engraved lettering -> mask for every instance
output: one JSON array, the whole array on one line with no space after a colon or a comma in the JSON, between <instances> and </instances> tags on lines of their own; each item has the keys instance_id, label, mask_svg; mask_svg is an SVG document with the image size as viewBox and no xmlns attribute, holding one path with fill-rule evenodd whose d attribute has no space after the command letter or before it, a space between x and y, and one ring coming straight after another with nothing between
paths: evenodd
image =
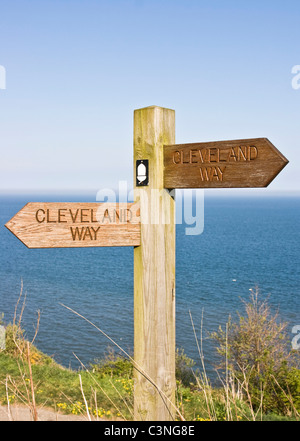
<instances>
[{"instance_id":1,"label":"engraved lettering","mask_svg":"<svg viewBox=\"0 0 300 441\"><path fill-rule=\"evenodd\" d=\"M209 181L209 179L208 172L206 167L200 167L200 176L202 181Z\"/></svg>"},{"instance_id":2,"label":"engraved lettering","mask_svg":"<svg viewBox=\"0 0 300 441\"><path fill-rule=\"evenodd\" d=\"M82 227L81 229L78 227L70 227L72 237L73 241L77 240L75 239L82 240L83 234L85 227Z\"/></svg>"},{"instance_id":3,"label":"engraved lettering","mask_svg":"<svg viewBox=\"0 0 300 441\"><path fill-rule=\"evenodd\" d=\"M218 174L217 167L211 167L210 180L213 181L215 177L215 180L219 180L219 176Z\"/></svg>"},{"instance_id":4,"label":"engraved lettering","mask_svg":"<svg viewBox=\"0 0 300 441\"><path fill-rule=\"evenodd\" d=\"M82 228L86 228L83 238L83 240L87 239L85 238L88 237L92 240L93 240L92 235L90 229L90 227L84 227Z\"/></svg>"},{"instance_id":5,"label":"engraved lettering","mask_svg":"<svg viewBox=\"0 0 300 441\"><path fill-rule=\"evenodd\" d=\"M208 167L210 166L206 167L200 167L200 177L202 181L212 181L214 180L219 181L223 181L223 175L226 168L226 167L220 168L222 167L216 166Z\"/></svg>"},{"instance_id":6,"label":"engraved lettering","mask_svg":"<svg viewBox=\"0 0 300 441\"><path fill-rule=\"evenodd\" d=\"M238 160L241 161L241 158L246 161L248 159L247 156L247 148L248 147L244 146L244 150L243 151L243 146L239 146L238 149Z\"/></svg>"},{"instance_id":7,"label":"engraved lettering","mask_svg":"<svg viewBox=\"0 0 300 441\"><path fill-rule=\"evenodd\" d=\"M85 240L88 238L91 240L95 240L97 239L97 235L100 229L100 226L96 228L92 227L70 227L70 229L73 241L78 240Z\"/></svg>"},{"instance_id":8,"label":"engraved lettering","mask_svg":"<svg viewBox=\"0 0 300 441\"><path fill-rule=\"evenodd\" d=\"M182 150L181 153L182 160L182 164L187 164L191 161L189 161L189 156L186 151ZM185 159L185 155L186 153L186 157Z\"/></svg>"},{"instance_id":9,"label":"engraved lettering","mask_svg":"<svg viewBox=\"0 0 300 441\"><path fill-rule=\"evenodd\" d=\"M173 155L173 163L176 164L180 164L181 160L181 156L180 151L175 151Z\"/></svg>"},{"instance_id":10,"label":"engraved lettering","mask_svg":"<svg viewBox=\"0 0 300 441\"><path fill-rule=\"evenodd\" d=\"M108 209L106 209L103 216L102 221L103 224L104 220L108 219L109 221L109 223L111 223L111 219Z\"/></svg>"},{"instance_id":11,"label":"engraved lettering","mask_svg":"<svg viewBox=\"0 0 300 441\"><path fill-rule=\"evenodd\" d=\"M249 145L249 150L248 157L250 161L256 159L258 155L258 150L256 146L252 145L250 147Z\"/></svg>"},{"instance_id":12,"label":"engraved lettering","mask_svg":"<svg viewBox=\"0 0 300 441\"><path fill-rule=\"evenodd\" d=\"M212 163L213 162L218 162L216 158L218 156L217 154L217 150L219 149L214 148L210 148L209 151L208 162Z\"/></svg>"},{"instance_id":13,"label":"engraved lettering","mask_svg":"<svg viewBox=\"0 0 300 441\"><path fill-rule=\"evenodd\" d=\"M84 211L88 211L88 209L81 209L81 223L88 222L90 221L86 219L83 218L86 217L88 216L88 213L84 213Z\"/></svg>"},{"instance_id":14,"label":"engraved lettering","mask_svg":"<svg viewBox=\"0 0 300 441\"><path fill-rule=\"evenodd\" d=\"M93 223L97 223L97 220L94 216L94 209L91 209L91 222Z\"/></svg>"},{"instance_id":15,"label":"engraved lettering","mask_svg":"<svg viewBox=\"0 0 300 441\"><path fill-rule=\"evenodd\" d=\"M231 158L235 161L237 161L237 157L235 152L233 147L232 149L231 147L230 152L228 158L228 163L231 159Z\"/></svg>"},{"instance_id":16,"label":"engraved lettering","mask_svg":"<svg viewBox=\"0 0 300 441\"><path fill-rule=\"evenodd\" d=\"M91 227L91 231L92 229L94 233L94 240L97 240L97 234L100 229L100 226L96 227L98 228Z\"/></svg>"},{"instance_id":17,"label":"engraved lettering","mask_svg":"<svg viewBox=\"0 0 300 441\"><path fill-rule=\"evenodd\" d=\"M223 175L226 168L226 166L225 166L222 168L218 166L216 167L218 174L219 180L222 181L223 181Z\"/></svg>"},{"instance_id":18,"label":"engraved lettering","mask_svg":"<svg viewBox=\"0 0 300 441\"><path fill-rule=\"evenodd\" d=\"M49 211L51 210L47 209L46 211L47 215L47 223L56 223L56 220L51 220L50 217Z\"/></svg>"},{"instance_id":19,"label":"engraved lettering","mask_svg":"<svg viewBox=\"0 0 300 441\"><path fill-rule=\"evenodd\" d=\"M202 151L206 152L206 157L207 155L207 149L200 149L199 152L200 162L205 163L203 162L207 162L206 159L205 155L203 155Z\"/></svg>"},{"instance_id":20,"label":"engraved lettering","mask_svg":"<svg viewBox=\"0 0 300 441\"><path fill-rule=\"evenodd\" d=\"M73 217L73 213L71 209L69 210L72 220L72 222L75 223L79 212L79 209L77 209L74 216Z\"/></svg>"},{"instance_id":21,"label":"engraved lettering","mask_svg":"<svg viewBox=\"0 0 300 441\"><path fill-rule=\"evenodd\" d=\"M195 150L190 150L190 163L195 163L199 162L197 160L197 157L198 151L194 149ZM192 159L196 159L196 160L194 160Z\"/></svg>"},{"instance_id":22,"label":"engraved lettering","mask_svg":"<svg viewBox=\"0 0 300 441\"><path fill-rule=\"evenodd\" d=\"M127 222L128 223L130 223L132 219L132 215L133 215L131 210L127 208L126 210L127 214L126 216ZM125 218L124 221L125 223Z\"/></svg>"},{"instance_id":23,"label":"engraved lettering","mask_svg":"<svg viewBox=\"0 0 300 441\"><path fill-rule=\"evenodd\" d=\"M218 149L219 151L219 161L217 162L227 162L228 154L229 156L228 149ZM224 153L225 157L223 155Z\"/></svg>"},{"instance_id":24,"label":"engraved lettering","mask_svg":"<svg viewBox=\"0 0 300 441\"><path fill-rule=\"evenodd\" d=\"M120 210L116 210L115 208L113 216L113 222L117 223L116 222L118 218L119 222L122 222L122 209Z\"/></svg>"},{"instance_id":25,"label":"engraved lettering","mask_svg":"<svg viewBox=\"0 0 300 441\"><path fill-rule=\"evenodd\" d=\"M257 158L258 154L258 150L256 146L252 145L241 145L241 146L222 148L221 149L217 147L208 148L184 150L176 151L173 154L173 164L191 164L200 163L205 164L229 162L236 162L251 161Z\"/></svg>"},{"instance_id":26,"label":"engraved lettering","mask_svg":"<svg viewBox=\"0 0 300 441\"><path fill-rule=\"evenodd\" d=\"M45 221L45 211L42 209L40 209L36 211L36 217L35 215L37 222L41 223ZM42 219L39 219L39 214L37 213L42 212L44 216L43 215Z\"/></svg>"},{"instance_id":27,"label":"engraved lettering","mask_svg":"<svg viewBox=\"0 0 300 441\"><path fill-rule=\"evenodd\" d=\"M67 220L63 220L61 219L65 217L65 213L62 213L68 210L66 209L58 209L58 223L67 223Z\"/></svg>"}]
</instances>

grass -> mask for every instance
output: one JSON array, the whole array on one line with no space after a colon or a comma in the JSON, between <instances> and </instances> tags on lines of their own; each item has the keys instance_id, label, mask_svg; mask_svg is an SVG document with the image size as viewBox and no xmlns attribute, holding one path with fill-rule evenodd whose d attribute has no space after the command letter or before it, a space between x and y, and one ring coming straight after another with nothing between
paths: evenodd
<instances>
[{"instance_id":1,"label":"grass","mask_svg":"<svg viewBox=\"0 0 300 441\"><path fill-rule=\"evenodd\" d=\"M33 356L31 362L36 407L43 406L50 407L63 413L80 414L89 414L95 418L118 419L133 420L133 385L131 363L120 356L110 357L90 367L88 371L84 370L76 371L66 369L59 365L52 359L38 352L39 356L35 355L35 347L31 348ZM196 383L186 386L181 380L177 378L176 405L186 421L232 420L239 421L253 419L250 407L242 400L236 399L230 403L230 412L228 412L228 405L223 388L214 388ZM30 388L30 378L28 364L17 357L3 351L0 355L0 400L2 404L22 403L28 405L31 399ZM297 418L272 413L268 415L259 415L257 419L266 420L292 420ZM82 384L82 391L80 385L80 377ZM85 398L88 409L84 403ZM210 400L206 399L209 394Z\"/></svg>"},{"instance_id":2,"label":"grass","mask_svg":"<svg viewBox=\"0 0 300 441\"><path fill-rule=\"evenodd\" d=\"M129 420L130 416L126 403L130 404L132 397L132 379L113 375L83 371L73 371L62 367L47 357L42 357L32 365L32 375L36 405L51 407L64 413L80 414L86 412L83 395L87 400L90 413L100 417L109 416L122 417ZM17 402L27 404L31 398L29 385L31 380L27 363L16 357L2 352L0 356L0 401L4 404ZM80 386L81 377L83 393Z\"/></svg>"},{"instance_id":3,"label":"grass","mask_svg":"<svg viewBox=\"0 0 300 441\"><path fill-rule=\"evenodd\" d=\"M42 353L32 343L27 342L21 327L21 320L24 307L24 302L19 317L15 311L13 323L6 328L6 349L0 352L0 402L8 408L14 403L23 403L31 409L33 419L38 419L38 410L40 406L50 407L61 413L82 414L90 419L94 418L133 420L133 363L131 357L118 347L121 352L117 355L112 349L103 360L99 360L87 367L82 364L82 368L76 371L64 368L58 364L50 357ZM177 350L176 357L176 419L190 421L204 421L295 420L299 420L299 376L294 375L290 384L294 389L296 396L284 392L285 407L279 412L271 407L265 412L263 390L260 396L262 401L254 406L247 377L242 379L230 377L227 364L227 373L220 388L212 387L206 375L201 340L199 344L195 333L196 341L202 366L201 372L193 372L194 362L181 351ZM36 335L38 331L39 317L38 319ZM228 338L226 337L226 348L228 345ZM193 320L191 316L192 325L194 330Z\"/></svg>"}]
</instances>

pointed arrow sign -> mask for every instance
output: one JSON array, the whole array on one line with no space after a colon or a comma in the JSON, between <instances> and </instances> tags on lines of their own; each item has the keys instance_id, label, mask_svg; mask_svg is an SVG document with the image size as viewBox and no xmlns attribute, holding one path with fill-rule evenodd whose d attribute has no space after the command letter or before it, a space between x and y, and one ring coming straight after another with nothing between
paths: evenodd
<instances>
[{"instance_id":1,"label":"pointed arrow sign","mask_svg":"<svg viewBox=\"0 0 300 441\"><path fill-rule=\"evenodd\" d=\"M254 187L266 187L289 162L274 145L266 138L249 139L189 144L173 145L164 145L164 188L223 188Z\"/></svg>"},{"instance_id":2,"label":"pointed arrow sign","mask_svg":"<svg viewBox=\"0 0 300 441\"><path fill-rule=\"evenodd\" d=\"M5 225L11 232L29 248L47 248L80 247L125 246L140 246L140 220L139 205L134 203L28 203Z\"/></svg>"}]
</instances>

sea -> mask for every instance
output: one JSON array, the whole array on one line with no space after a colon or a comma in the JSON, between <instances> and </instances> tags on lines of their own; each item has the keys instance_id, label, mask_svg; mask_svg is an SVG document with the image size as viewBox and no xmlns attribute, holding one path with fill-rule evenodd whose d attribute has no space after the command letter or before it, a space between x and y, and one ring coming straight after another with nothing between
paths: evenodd
<instances>
[{"instance_id":1,"label":"sea","mask_svg":"<svg viewBox=\"0 0 300 441\"><path fill-rule=\"evenodd\" d=\"M204 231L197 235L186 235L186 224L177 224L176 229L176 346L195 361L195 368L203 369L203 360L206 373L213 383L216 378L216 364L218 360L215 344L210 335L221 327L225 329L229 316L236 321L244 312L244 302L249 300L252 290L258 289L261 300L267 300L273 313L278 313L281 321L287 322L287 331L292 343L294 328L300 324L300 198L289 196L282 197L258 196L249 197L211 196L204 195ZM14 315L22 313L22 327L30 340L35 335L38 312L40 312L40 324L34 344L42 351L51 356L59 363L68 368L77 369L83 365L88 367L96 361L102 359L114 348L115 352L119 352L113 341L133 356L133 247L93 248L29 249L3 226L12 217L29 201L79 201L78 196L48 195L44 197L29 194L15 195L0 195L0 313L5 324L12 322ZM95 202L89 197L81 196L80 201ZM18 303L22 287L22 298ZM199 347L202 351L203 359L199 353ZM81 315L77 315L65 306Z\"/></svg>"}]
</instances>

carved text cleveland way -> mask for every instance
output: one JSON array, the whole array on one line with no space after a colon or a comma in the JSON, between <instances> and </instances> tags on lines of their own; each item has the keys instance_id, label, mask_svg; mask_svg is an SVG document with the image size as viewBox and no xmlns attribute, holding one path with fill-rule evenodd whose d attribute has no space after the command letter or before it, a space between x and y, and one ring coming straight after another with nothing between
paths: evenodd
<instances>
[{"instance_id":1,"label":"carved text cleveland way","mask_svg":"<svg viewBox=\"0 0 300 441\"><path fill-rule=\"evenodd\" d=\"M127 223L131 222L132 217L132 213L130 209L110 209L106 208L103 213L99 209L89 208L82 208L72 209L64 207L52 210L48 209L38 208L35 213L35 218L37 222L41 224L44 223L65 223L82 224L97 223L99 226L70 226L70 232L73 241L78 240L97 240L97 235L101 227L99 224L114 224Z\"/></svg>"},{"instance_id":2,"label":"carved text cleveland way","mask_svg":"<svg viewBox=\"0 0 300 441\"><path fill-rule=\"evenodd\" d=\"M247 139L182 144L164 145L163 149L164 159L164 186L169 189L176 188L222 188L261 187L267 186L284 167L288 162L278 149L266 138L253 138Z\"/></svg>"},{"instance_id":3,"label":"carved text cleveland way","mask_svg":"<svg viewBox=\"0 0 300 441\"><path fill-rule=\"evenodd\" d=\"M254 161L258 156L258 148L254 145L247 145L243 146L237 146L226 149L214 148L209 148L182 150L174 151L172 159L174 164L196 164L235 163L241 161ZM201 181L223 181L226 168L226 165L211 165L207 166L200 166L199 169L200 177Z\"/></svg>"},{"instance_id":4,"label":"carved text cleveland way","mask_svg":"<svg viewBox=\"0 0 300 441\"><path fill-rule=\"evenodd\" d=\"M67 202L57 203L38 202L29 203L12 218L6 225L24 244L31 248L103 246L138 246L140 242L140 210L138 204L130 203L71 203Z\"/></svg>"}]
</instances>

